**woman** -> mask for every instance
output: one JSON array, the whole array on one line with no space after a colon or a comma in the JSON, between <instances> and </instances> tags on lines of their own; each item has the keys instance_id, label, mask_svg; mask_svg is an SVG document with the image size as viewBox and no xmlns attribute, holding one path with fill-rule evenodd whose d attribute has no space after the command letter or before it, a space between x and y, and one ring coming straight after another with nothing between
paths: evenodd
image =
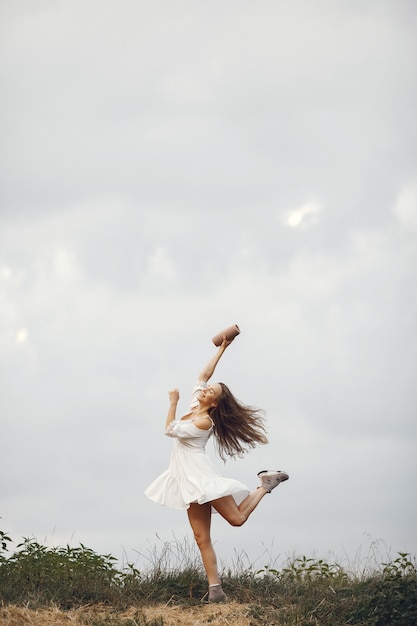
<instances>
[{"instance_id":1,"label":"woman","mask_svg":"<svg viewBox=\"0 0 417 626\"><path fill-rule=\"evenodd\" d=\"M230 343L224 334L222 344L199 375L189 410L180 420L176 420L176 411L180 393L175 389L169 392L169 409L166 421L166 434L175 439L169 467L144 492L151 500L176 509L186 509L196 542L199 548L209 584L209 602L220 602L226 600L219 578L216 555L212 545L210 532L212 508L233 526L242 526L264 496L288 478L288 474L281 471L262 471L258 473L262 485L252 492L241 482L221 476L205 452L205 447L210 435L214 435L221 458L240 456L258 444L267 444L263 415L261 410L240 403L223 383L208 384L222 355Z\"/></svg>"}]
</instances>

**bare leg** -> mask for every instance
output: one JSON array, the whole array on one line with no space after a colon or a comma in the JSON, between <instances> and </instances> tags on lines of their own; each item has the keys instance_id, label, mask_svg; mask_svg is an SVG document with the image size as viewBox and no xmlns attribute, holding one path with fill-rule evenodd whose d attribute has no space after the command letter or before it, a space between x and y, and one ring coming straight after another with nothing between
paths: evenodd
<instances>
[{"instance_id":1,"label":"bare leg","mask_svg":"<svg viewBox=\"0 0 417 626\"><path fill-rule=\"evenodd\" d=\"M248 495L238 506L232 496L226 496L212 501L211 503L218 513L232 525L235 526L240 526L244 524L250 515L268 491L264 487L260 487Z\"/></svg>"},{"instance_id":2,"label":"bare leg","mask_svg":"<svg viewBox=\"0 0 417 626\"><path fill-rule=\"evenodd\" d=\"M207 576L209 585L219 584L219 580L216 555L212 546L210 530L211 528L211 504L207 503L202 505L195 503L191 503L188 511L188 518L194 534L195 539L201 553L203 563Z\"/></svg>"}]
</instances>

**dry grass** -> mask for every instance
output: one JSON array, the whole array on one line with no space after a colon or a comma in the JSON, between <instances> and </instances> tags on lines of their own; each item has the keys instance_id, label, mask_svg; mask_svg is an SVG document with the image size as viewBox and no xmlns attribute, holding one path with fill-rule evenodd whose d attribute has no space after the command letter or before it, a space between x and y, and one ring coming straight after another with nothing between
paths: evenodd
<instances>
[{"instance_id":1,"label":"dry grass","mask_svg":"<svg viewBox=\"0 0 417 626\"><path fill-rule=\"evenodd\" d=\"M140 626L147 623L163 619L163 626L201 626L205 625L216 626L250 626L255 623L250 616L250 605L233 602L223 604L194 606L169 606L163 605L138 609L134 608L122 611L116 611L106 606L85 607L64 611L57 608L33 609L11 606L0 608L0 626L93 626L94 624L117 623L121 626L126 622L131 626L136 623Z\"/></svg>"}]
</instances>

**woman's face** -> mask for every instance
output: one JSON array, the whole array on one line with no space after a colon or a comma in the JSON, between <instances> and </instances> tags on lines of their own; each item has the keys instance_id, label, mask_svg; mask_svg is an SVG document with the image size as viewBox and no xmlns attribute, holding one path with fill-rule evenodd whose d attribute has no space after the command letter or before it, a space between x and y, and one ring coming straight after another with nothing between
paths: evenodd
<instances>
[{"instance_id":1,"label":"woman's face","mask_svg":"<svg viewBox=\"0 0 417 626\"><path fill-rule=\"evenodd\" d=\"M214 383L207 386L207 388L201 390L198 399L201 406L209 408L216 406L218 398L219 398L222 392L222 388L220 383Z\"/></svg>"}]
</instances>

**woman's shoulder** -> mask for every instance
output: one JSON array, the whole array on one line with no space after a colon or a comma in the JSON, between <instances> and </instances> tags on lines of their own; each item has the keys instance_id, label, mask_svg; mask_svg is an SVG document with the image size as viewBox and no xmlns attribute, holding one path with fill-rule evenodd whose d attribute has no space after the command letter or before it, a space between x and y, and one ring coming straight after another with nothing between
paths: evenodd
<instances>
[{"instance_id":1,"label":"woman's shoulder","mask_svg":"<svg viewBox=\"0 0 417 626\"><path fill-rule=\"evenodd\" d=\"M209 430L213 427L213 423L211 417L207 415L208 416L202 416L196 417L191 419L192 422L198 429L203 430Z\"/></svg>"}]
</instances>

